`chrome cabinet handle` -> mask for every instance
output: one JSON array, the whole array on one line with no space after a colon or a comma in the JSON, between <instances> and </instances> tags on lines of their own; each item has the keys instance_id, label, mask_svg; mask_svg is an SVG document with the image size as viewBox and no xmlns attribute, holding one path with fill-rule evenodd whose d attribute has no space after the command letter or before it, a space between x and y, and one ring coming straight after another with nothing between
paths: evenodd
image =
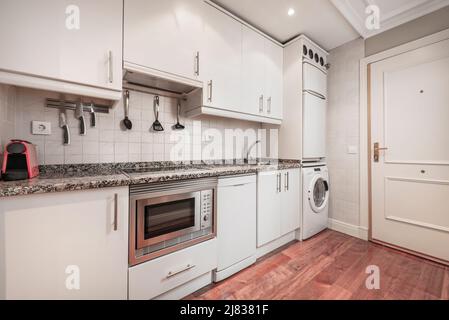
<instances>
[{"instance_id":1,"label":"chrome cabinet handle","mask_svg":"<svg viewBox=\"0 0 449 320\"><path fill-rule=\"evenodd\" d=\"M286 173L287 185L287 192L289 189L289 172Z\"/></svg>"},{"instance_id":2,"label":"chrome cabinet handle","mask_svg":"<svg viewBox=\"0 0 449 320\"><path fill-rule=\"evenodd\" d=\"M287 179L287 173L285 173L284 176L284 191L287 191L288 190Z\"/></svg>"},{"instance_id":3,"label":"chrome cabinet handle","mask_svg":"<svg viewBox=\"0 0 449 320\"><path fill-rule=\"evenodd\" d=\"M118 195L116 192L114 195L114 220L113 227L114 231L117 231L118 229Z\"/></svg>"},{"instance_id":4,"label":"chrome cabinet handle","mask_svg":"<svg viewBox=\"0 0 449 320\"><path fill-rule=\"evenodd\" d=\"M195 68L194 72L196 76L199 76L200 74L200 55L199 51L197 51L195 57Z\"/></svg>"},{"instance_id":5,"label":"chrome cabinet handle","mask_svg":"<svg viewBox=\"0 0 449 320\"><path fill-rule=\"evenodd\" d=\"M276 174L276 191L278 194L279 190L279 174Z\"/></svg>"},{"instance_id":6,"label":"chrome cabinet handle","mask_svg":"<svg viewBox=\"0 0 449 320\"><path fill-rule=\"evenodd\" d=\"M213 94L213 80L210 80L208 83L208 101L211 102L212 102Z\"/></svg>"},{"instance_id":7,"label":"chrome cabinet handle","mask_svg":"<svg viewBox=\"0 0 449 320\"><path fill-rule=\"evenodd\" d=\"M259 112L262 113L264 109L264 97L262 94L259 98Z\"/></svg>"},{"instance_id":8,"label":"chrome cabinet handle","mask_svg":"<svg viewBox=\"0 0 449 320\"><path fill-rule=\"evenodd\" d=\"M109 83L113 83L113 55L111 50L109 50L108 53L108 79Z\"/></svg>"},{"instance_id":9,"label":"chrome cabinet handle","mask_svg":"<svg viewBox=\"0 0 449 320\"><path fill-rule=\"evenodd\" d=\"M270 115L271 112L271 109L272 97L269 97L267 100L267 111Z\"/></svg>"},{"instance_id":10,"label":"chrome cabinet handle","mask_svg":"<svg viewBox=\"0 0 449 320\"><path fill-rule=\"evenodd\" d=\"M180 270L176 271L172 271L168 272L167 277L166 275L166 279L168 279L179 274L187 271L195 267L195 265L188 264L186 267Z\"/></svg>"}]
</instances>

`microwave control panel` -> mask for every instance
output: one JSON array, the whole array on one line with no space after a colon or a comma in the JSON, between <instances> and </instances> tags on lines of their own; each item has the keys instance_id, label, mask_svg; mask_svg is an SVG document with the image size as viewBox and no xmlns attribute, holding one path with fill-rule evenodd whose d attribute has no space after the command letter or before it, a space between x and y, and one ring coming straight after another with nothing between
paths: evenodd
<instances>
[{"instance_id":1,"label":"microwave control panel","mask_svg":"<svg viewBox=\"0 0 449 320\"><path fill-rule=\"evenodd\" d=\"M201 229L205 229L210 227L212 226L213 212L213 190L205 190L201 191Z\"/></svg>"}]
</instances>

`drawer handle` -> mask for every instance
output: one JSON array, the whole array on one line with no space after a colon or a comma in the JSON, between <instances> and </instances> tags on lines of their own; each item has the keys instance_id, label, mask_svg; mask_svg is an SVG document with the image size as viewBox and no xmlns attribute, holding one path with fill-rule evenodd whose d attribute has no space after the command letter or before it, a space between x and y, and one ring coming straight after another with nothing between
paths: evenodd
<instances>
[{"instance_id":1,"label":"drawer handle","mask_svg":"<svg viewBox=\"0 0 449 320\"><path fill-rule=\"evenodd\" d=\"M188 264L185 268L177 271L173 271L173 272L171 271L167 274L166 279L169 279L179 274L187 271L195 267L195 265Z\"/></svg>"}]
</instances>

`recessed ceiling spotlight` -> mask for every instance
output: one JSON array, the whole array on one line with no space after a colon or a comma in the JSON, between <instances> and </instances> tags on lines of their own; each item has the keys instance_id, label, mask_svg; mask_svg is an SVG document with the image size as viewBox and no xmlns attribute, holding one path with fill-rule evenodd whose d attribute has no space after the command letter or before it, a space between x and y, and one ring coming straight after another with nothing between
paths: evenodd
<instances>
[{"instance_id":1,"label":"recessed ceiling spotlight","mask_svg":"<svg viewBox=\"0 0 449 320\"><path fill-rule=\"evenodd\" d=\"M293 16L295 14L295 10L293 8L289 8L287 13L289 17L290 16Z\"/></svg>"}]
</instances>

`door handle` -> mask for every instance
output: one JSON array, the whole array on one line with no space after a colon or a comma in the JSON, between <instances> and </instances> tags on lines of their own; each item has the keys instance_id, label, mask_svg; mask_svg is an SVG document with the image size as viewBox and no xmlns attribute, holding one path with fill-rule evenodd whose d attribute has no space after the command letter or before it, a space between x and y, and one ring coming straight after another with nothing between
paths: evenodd
<instances>
[{"instance_id":1,"label":"door handle","mask_svg":"<svg viewBox=\"0 0 449 320\"><path fill-rule=\"evenodd\" d=\"M118 195L116 192L114 195L114 215L113 230L116 231L118 230Z\"/></svg>"},{"instance_id":2,"label":"door handle","mask_svg":"<svg viewBox=\"0 0 449 320\"><path fill-rule=\"evenodd\" d=\"M195 57L195 68L194 72L196 76L199 76L200 72L200 55L199 51L197 51Z\"/></svg>"},{"instance_id":3,"label":"door handle","mask_svg":"<svg viewBox=\"0 0 449 320\"><path fill-rule=\"evenodd\" d=\"M267 100L267 113L271 114L271 109L272 97L269 97Z\"/></svg>"},{"instance_id":4,"label":"door handle","mask_svg":"<svg viewBox=\"0 0 449 320\"><path fill-rule=\"evenodd\" d=\"M213 91L212 93L213 87L212 89L213 85L213 80L210 80L208 83L208 101L211 102L212 102L212 97Z\"/></svg>"},{"instance_id":5,"label":"door handle","mask_svg":"<svg viewBox=\"0 0 449 320\"><path fill-rule=\"evenodd\" d=\"M166 275L166 279L169 279L177 275L192 269L196 266L192 264L188 264L185 268L175 271L171 271Z\"/></svg>"},{"instance_id":6,"label":"door handle","mask_svg":"<svg viewBox=\"0 0 449 320\"><path fill-rule=\"evenodd\" d=\"M113 83L114 79L113 74L113 54L111 50L109 50L108 53L108 79L109 83Z\"/></svg>"},{"instance_id":7,"label":"door handle","mask_svg":"<svg viewBox=\"0 0 449 320\"><path fill-rule=\"evenodd\" d=\"M380 147L378 142L377 142L375 143L374 144L374 162L379 162L379 151L389 150L387 149L389 148L384 147Z\"/></svg>"},{"instance_id":8,"label":"door handle","mask_svg":"<svg viewBox=\"0 0 449 320\"><path fill-rule=\"evenodd\" d=\"M261 95L259 98L259 112L262 113L264 109L264 95Z\"/></svg>"}]
</instances>

